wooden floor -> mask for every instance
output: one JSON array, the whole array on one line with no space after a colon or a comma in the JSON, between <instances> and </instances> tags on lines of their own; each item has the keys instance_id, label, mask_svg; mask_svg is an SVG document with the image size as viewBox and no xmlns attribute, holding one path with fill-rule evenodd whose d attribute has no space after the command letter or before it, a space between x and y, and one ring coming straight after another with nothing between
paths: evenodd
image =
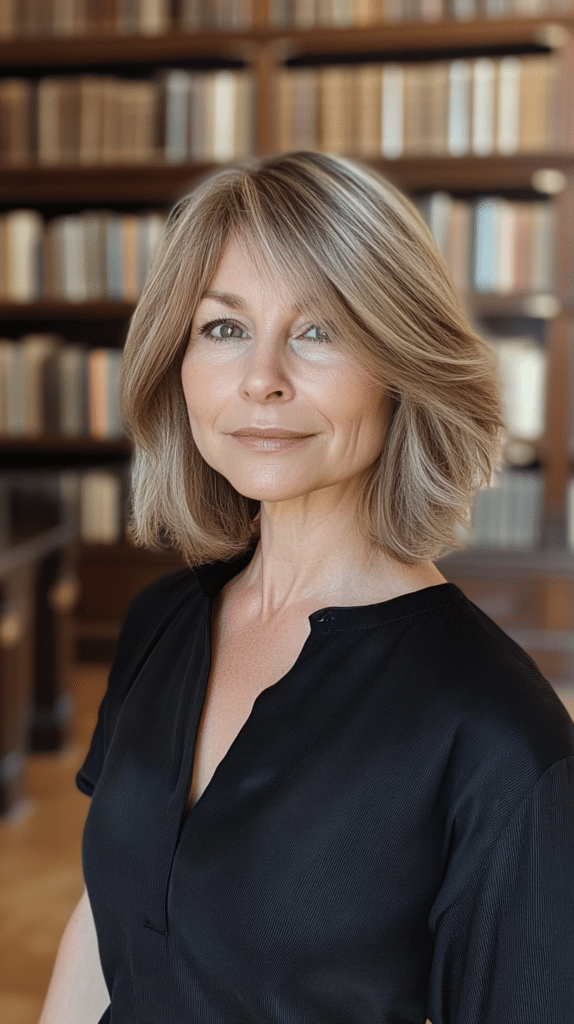
<instances>
[{"instance_id":1,"label":"wooden floor","mask_svg":"<svg viewBox=\"0 0 574 1024\"><path fill-rule=\"evenodd\" d=\"M83 886L80 854L82 830L90 800L75 789L74 776L83 759L95 723L97 707L105 689L107 674L107 667L79 665L74 672L73 689L76 710L73 741L67 750L57 755L37 755L29 758L28 773L29 802L11 819L0 824L0 877L5 881L0 891L0 1021L4 1024L37 1024L59 940L68 918L80 895ZM574 684L557 691L574 717Z\"/></svg>"},{"instance_id":2,"label":"wooden floor","mask_svg":"<svg viewBox=\"0 0 574 1024\"><path fill-rule=\"evenodd\" d=\"M0 824L0 876L3 881L0 891L0 1023L5 1024L37 1024L60 938L72 910L80 896L83 886L81 867L81 836L90 800L75 788L74 775L82 762L95 724L97 708L107 682L107 667L82 665L75 670L72 685L76 709L72 742L66 750L58 754L30 756L27 769L29 800L11 819Z\"/></svg>"}]
</instances>

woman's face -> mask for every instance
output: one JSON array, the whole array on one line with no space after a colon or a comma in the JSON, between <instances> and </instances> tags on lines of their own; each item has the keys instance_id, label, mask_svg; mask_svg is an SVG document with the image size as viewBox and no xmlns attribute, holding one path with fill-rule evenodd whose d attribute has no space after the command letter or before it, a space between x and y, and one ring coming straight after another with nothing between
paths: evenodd
<instances>
[{"instance_id":1,"label":"woman's face","mask_svg":"<svg viewBox=\"0 0 574 1024\"><path fill-rule=\"evenodd\" d=\"M303 306L279 275L270 270L262 274L241 245L232 241L226 248L213 279L195 310L189 344L182 364L182 382L194 441L206 462L226 478L240 494L264 502L285 501L328 489L334 503L355 492L368 469L380 454L389 415L389 401L337 341L336 328L317 321L309 306ZM257 429L294 432L300 436L289 439L238 436L236 432Z\"/></svg>"}]
</instances>

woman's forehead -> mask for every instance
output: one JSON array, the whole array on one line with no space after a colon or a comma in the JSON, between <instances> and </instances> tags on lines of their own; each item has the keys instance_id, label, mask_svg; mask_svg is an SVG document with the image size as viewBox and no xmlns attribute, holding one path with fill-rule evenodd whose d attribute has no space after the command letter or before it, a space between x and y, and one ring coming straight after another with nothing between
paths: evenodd
<instances>
[{"instance_id":1,"label":"woman's forehead","mask_svg":"<svg viewBox=\"0 0 574 1024\"><path fill-rule=\"evenodd\" d=\"M202 297L211 297L215 291L221 293L220 284L225 286L225 295L235 295L235 289L227 286L235 281L255 279L270 282L291 296L293 308L300 312L325 311L333 305L332 287L326 281L320 280L318 272L309 259L303 262L298 253L296 258L290 258L284 251L273 252L250 237L231 236L223 247L219 261L212 277L208 283Z\"/></svg>"}]
</instances>

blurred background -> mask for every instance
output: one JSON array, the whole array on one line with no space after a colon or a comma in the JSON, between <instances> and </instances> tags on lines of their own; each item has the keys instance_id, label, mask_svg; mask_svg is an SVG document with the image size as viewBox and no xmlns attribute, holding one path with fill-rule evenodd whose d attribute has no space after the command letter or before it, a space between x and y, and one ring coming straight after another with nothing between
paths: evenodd
<instances>
[{"instance_id":1,"label":"blurred background","mask_svg":"<svg viewBox=\"0 0 574 1024\"><path fill-rule=\"evenodd\" d=\"M80 843L88 802L74 787L74 776L86 753L122 618L133 595L154 577L181 565L176 553L152 554L132 546L127 528L130 452L118 404L119 363L127 326L170 207L211 167L248 156L304 148L356 156L378 168L410 195L431 227L475 327L496 352L505 409L504 449L490 488L479 491L462 551L441 558L440 568L531 654L574 714L574 8L573 0L0 0L0 872L0 1019L11 1024L37 1024L61 932L82 890Z\"/></svg>"}]
</instances>

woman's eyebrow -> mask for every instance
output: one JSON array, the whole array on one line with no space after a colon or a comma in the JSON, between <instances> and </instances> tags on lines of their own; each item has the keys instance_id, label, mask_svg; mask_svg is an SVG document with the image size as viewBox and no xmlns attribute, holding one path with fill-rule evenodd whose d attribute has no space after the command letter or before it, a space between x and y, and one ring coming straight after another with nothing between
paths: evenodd
<instances>
[{"instance_id":1,"label":"woman's eyebrow","mask_svg":"<svg viewBox=\"0 0 574 1024\"><path fill-rule=\"evenodd\" d=\"M233 309L243 310L247 307L245 301L238 295L224 291L219 291L210 289L203 293L200 301L204 299L211 299L217 301L226 306ZM310 314L311 300L303 299L295 302L292 308L292 312L306 315Z\"/></svg>"},{"instance_id":2,"label":"woman's eyebrow","mask_svg":"<svg viewBox=\"0 0 574 1024\"><path fill-rule=\"evenodd\" d=\"M232 293L209 290L201 295L201 299L213 299L231 308L243 310L245 307L245 302L241 297Z\"/></svg>"}]
</instances>

